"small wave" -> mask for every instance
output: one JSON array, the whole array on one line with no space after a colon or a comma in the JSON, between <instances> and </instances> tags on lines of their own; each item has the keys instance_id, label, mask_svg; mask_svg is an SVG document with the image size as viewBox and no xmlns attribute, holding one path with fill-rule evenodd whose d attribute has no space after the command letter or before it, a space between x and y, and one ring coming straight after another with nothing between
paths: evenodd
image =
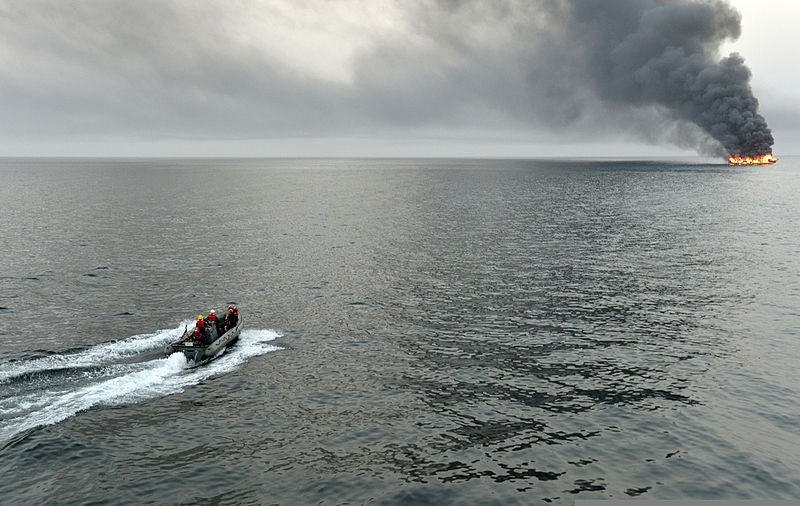
<instances>
[{"instance_id":1,"label":"small wave","mask_svg":"<svg viewBox=\"0 0 800 506\"><path fill-rule=\"evenodd\" d=\"M233 371L249 358L281 349L267 343L281 336L277 331L256 329L243 331L237 344L227 350L224 355L204 366L188 369L183 354L176 353L168 357L134 364L122 364L114 377L102 376L91 379L89 383L67 389L63 387L51 387L21 396L0 398L0 444L20 433L38 427L57 423L78 413L99 405L114 405L140 401L181 392L187 386L196 384L212 376ZM157 344L175 337L155 338L163 333L157 333L147 338L137 336L139 341L149 340ZM133 349L146 350L154 345L137 347L131 344L132 338L121 342Z\"/></svg>"}]
</instances>

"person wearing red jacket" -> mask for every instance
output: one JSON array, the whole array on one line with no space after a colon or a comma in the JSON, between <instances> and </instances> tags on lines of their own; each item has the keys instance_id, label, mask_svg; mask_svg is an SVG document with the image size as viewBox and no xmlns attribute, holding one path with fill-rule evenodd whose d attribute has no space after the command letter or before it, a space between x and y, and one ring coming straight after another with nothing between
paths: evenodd
<instances>
[{"instance_id":1,"label":"person wearing red jacket","mask_svg":"<svg viewBox=\"0 0 800 506\"><path fill-rule=\"evenodd\" d=\"M195 330L192 337L196 340L202 342L202 340L205 335L205 329L206 325L202 315L199 315L197 321Z\"/></svg>"},{"instance_id":2,"label":"person wearing red jacket","mask_svg":"<svg viewBox=\"0 0 800 506\"><path fill-rule=\"evenodd\" d=\"M232 328L235 327L238 321L238 308L232 306L228 306L228 312L226 316L226 322L225 326L226 328L226 332Z\"/></svg>"}]
</instances>

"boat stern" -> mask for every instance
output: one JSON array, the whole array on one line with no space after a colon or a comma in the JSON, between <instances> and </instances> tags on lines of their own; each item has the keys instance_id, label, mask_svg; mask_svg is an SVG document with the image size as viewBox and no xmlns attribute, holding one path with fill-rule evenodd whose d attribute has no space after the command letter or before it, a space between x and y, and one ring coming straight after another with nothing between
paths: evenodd
<instances>
[{"instance_id":1,"label":"boat stern","mask_svg":"<svg viewBox=\"0 0 800 506\"><path fill-rule=\"evenodd\" d=\"M167 356L177 353L182 353L186 358L189 363L199 364L204 358L206 347L198 343L194 343L191 341L186 341L179 344L171 344L166 347L165 352Z\"/></svg>"}]
</instances>

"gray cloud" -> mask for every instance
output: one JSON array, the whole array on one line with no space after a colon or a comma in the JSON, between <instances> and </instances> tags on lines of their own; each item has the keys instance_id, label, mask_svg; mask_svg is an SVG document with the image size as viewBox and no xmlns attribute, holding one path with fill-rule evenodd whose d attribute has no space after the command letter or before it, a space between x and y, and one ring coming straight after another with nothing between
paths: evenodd
<instances>
[{"instance_id":1,"label":"gray cloud","mask_svg":"<svg viewBox=\"0 0 800 506\"><path fill-rule=\"evenodd\" d=\"M421 131L536 132L545 128L576 139L605 138L622 131L651 142L668 142L708 153L763 152L773 143L749 86L749 73L737 55L721 60L717 52L721 42L739 36L739 15L722 1L617 0L597 3L586 0L407 1L391 3L396 28L377 27L365 22L347 25L329 40L358 41L340 77L313 70L330 51L295 51L290 43L266 46L241 35L242 27L254 11L251 4L216 2L86 0L75 2L30 0L0 2L0 108L7 119L0 127L0 135L7 138L61 138L117 135L143 139L247 139L309 136L388 135ZM311 2L263 2L254 12L287 26L322 4ZM341 0L333 6L356 13L367 8L366 1ZM330 26L296 23L311 35ZM261 36L275 27L265 23Z\"/></svg>"}]
</instances>

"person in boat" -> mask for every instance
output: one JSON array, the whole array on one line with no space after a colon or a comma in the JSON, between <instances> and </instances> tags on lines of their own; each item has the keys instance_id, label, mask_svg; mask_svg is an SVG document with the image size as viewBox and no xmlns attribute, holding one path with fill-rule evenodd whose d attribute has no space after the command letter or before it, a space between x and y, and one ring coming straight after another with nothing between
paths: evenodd
<instances>
[{"instance_id":1,"label":"person in boat","mask_svg":"<svg viewBox=\"0 0 800 506\"><path fill-rule=\"evenodd\" d=\"M208 328L207 333L210 339L215 339L220 335L219 332L218 320L216 315L215 310L211 309L209 313L206 324Z\"/></svg>"},{"instance_id":2,"label":"person in boat","mask_svg":"<svg viewBox=\"0 0 800 506\"><path fill-rule=\"evenodd\" d=\"M226 331L235 327L238 321L238 308L233 306L229 305L228 310L226 317L225 331Z\"/></svg>"},{"instance_id":3,"label":"person in boat","mask_svg":"<svg viewBox=\"0 0 800 506\"><path fill-rule=\"evenodd\" d=\"M193 339L200 342L204 342L206 323L201 313L198 318L196 325L195 330L192 336Z\"/></svg>"}]
</instances>

